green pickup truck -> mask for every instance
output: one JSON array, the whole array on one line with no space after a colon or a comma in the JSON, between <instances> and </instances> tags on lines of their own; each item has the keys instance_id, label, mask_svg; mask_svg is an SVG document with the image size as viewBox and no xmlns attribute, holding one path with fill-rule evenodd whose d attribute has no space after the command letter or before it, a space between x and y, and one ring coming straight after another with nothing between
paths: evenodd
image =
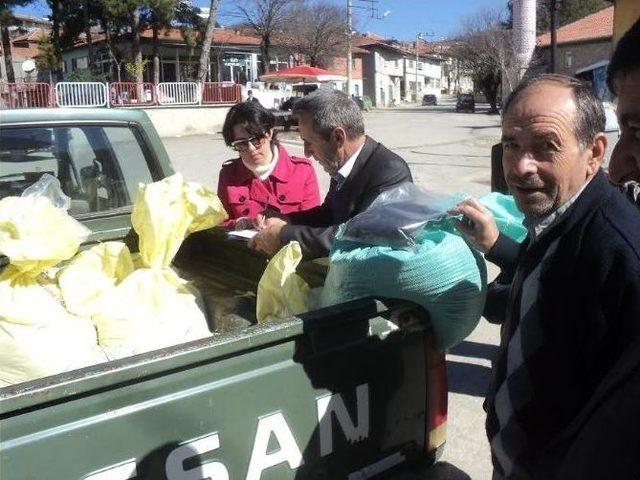
<instances>
[{"instance_id":1,"label":"green pickup truck","mask_svg":"<svg viewBox=\"0 0 640 480\"><path fill-rule=\"evenodd\" d=\"M398 469L433 462L445 443L447 384L444 355L434 350L427 312L413 305L384 299L361 299L269 324L255 323L255 291L267 259L250 251L242 241L229 239L221 228L193 234L185 241L174 263L181 273L197 278L202 293L219 299L219 309L209 313L211 337L0 389L0 477L4 480L244 479L248 480L393 478ZM71 200L70 213L93 231L85 247L105 240L125 240L132 249L138 244L130 224L131 207L138 183L157 181L173 173L165 148L146 114L140 111L97 109L45 109L0 112L0 197L19 195L45 172L55 175ZM311 262L298 269L311 285L323 284L323 265ZM0 257L0 271L8 261Z\"/></svg>"}]
</instances>

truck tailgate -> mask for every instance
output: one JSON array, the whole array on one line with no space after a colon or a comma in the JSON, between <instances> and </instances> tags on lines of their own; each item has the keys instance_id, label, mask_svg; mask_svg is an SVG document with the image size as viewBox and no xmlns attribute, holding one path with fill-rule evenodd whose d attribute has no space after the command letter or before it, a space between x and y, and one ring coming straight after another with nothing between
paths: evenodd
<instances>
[{"instance_id":1,"label":"truck tailgate","mask_svg":"<svg viewBox=\"0 0 640 480\"><path fill-rule=\"evenodd\" d=\"M395 330L377 312L379 306L371 300L360 300L274 325L252 327L242 334L224 335L0 390L1 456L2 478L11 479L186 479L232 479L347 478L350 473L387 459L387 468L407 458L421 456L425 449L426 399L425 329Z\"/></svg>"}]
</instances>

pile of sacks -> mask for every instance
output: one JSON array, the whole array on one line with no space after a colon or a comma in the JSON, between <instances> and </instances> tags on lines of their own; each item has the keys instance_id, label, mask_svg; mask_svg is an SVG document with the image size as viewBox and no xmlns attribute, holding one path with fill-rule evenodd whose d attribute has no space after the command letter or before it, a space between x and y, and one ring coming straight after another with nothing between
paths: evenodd
<instances>
[{"instance_id":1,"label":"pile of sacks","mask_svg":"<svg viewBox=\"0 0 640 480\"><path fill-rule=\"evenodd\" d=\"M132 212L132 224L139 237L139 254L131 254L125 243L108 241L75 255L79 246L91 233L66 213L68 202L55 178L47 175L20 197L8 197L0 200L0 253L9 258L10 264L0 273L0 386L17 383L204 337L210 335L206 318L199 305L197 292L171 269L170 264L185 237L193 232L213 227L226 219L227 215L217 195L197 184L187 182L178 174L152 184L141 185Z\"/></svg>"}]
</instances>

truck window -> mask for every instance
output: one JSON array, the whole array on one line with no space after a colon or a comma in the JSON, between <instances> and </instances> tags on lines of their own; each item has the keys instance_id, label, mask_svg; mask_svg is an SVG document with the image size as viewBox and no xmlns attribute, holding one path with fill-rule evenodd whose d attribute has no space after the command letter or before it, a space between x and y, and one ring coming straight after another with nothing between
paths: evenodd
<instances>
[{"instance_id":1,"label":"truck window","mask_svg":"<svg viewBox=\"0 0 640 480\"><path fill-rule=\"evenodd\" d=\"M59 178L64 193L71 198L70 214L78 216L117 209L131 205L140 182L148 183L153 181L149 167L151 163L130 126L100 126L90 125L69 127L63 126L43 127L8 127L0 129L0 198L7 196L18 196L46 172Z\"/></svg>"}]
</instances>

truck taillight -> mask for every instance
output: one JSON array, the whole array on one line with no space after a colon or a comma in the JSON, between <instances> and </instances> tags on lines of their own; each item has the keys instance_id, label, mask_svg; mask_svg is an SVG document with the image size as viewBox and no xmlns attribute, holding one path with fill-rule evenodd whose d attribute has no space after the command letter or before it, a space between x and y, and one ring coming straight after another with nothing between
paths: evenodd
<instances>
[{"instance_id":1,"label":"truck taillight","mask_svg":"<svg viewBox=\"0 0 640 480\"><path fill-rule=\"evenodd\" d=\"M425 447L426 453L430 453L442 445L443 445L446 439L446 430L448 399L448 387L445 354L436 350L433 335L425 335L425 350L426 372L427 377L426 408L427 413Z\"/></svg>"}]
</instances>

